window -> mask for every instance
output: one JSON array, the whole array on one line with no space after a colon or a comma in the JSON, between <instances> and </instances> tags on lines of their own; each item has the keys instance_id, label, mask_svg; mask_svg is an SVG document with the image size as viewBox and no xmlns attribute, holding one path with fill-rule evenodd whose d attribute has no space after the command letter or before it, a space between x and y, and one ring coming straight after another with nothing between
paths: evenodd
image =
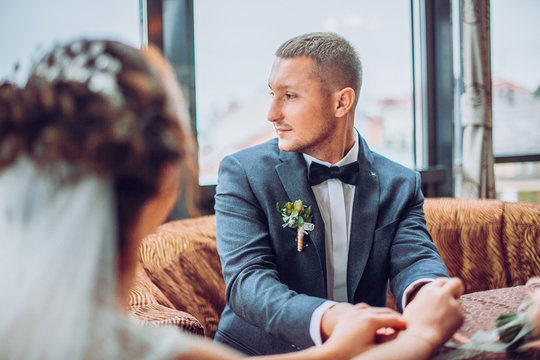
<instances>
[{"instance_id":1,"label":"window","mask_svg":"<svg viewBox=\"0 0 540 360\"><path fill-rule=\"evenodd\" d=\"M523 201L536 203L540 203L540 162L519 162L515 163L500 163L495 165L495 169L497 198L506 201Z\"/></svg>"},{"instance_id":2,"label":"window","mask_svg":"<svg viewBox=\"0 0 540 360\"><path fill-rule=\"evenodd\" d=\"M0 13L0 32L3 36L0 46L0 79L12 79L14 66L19 61L23 71L28 70L30 56L39 56L38 47L45 51L56 42L68 41L76 37L108 38L122 41L133 46L139 47L141 42L140 37L139 2L131 0L121 0L115 1L99 0L84 2L80 1L60 0L43 1L37 0L4 1Z\"/></svg>"},{"instance_id":3,"label":"window","mask_svg":"<svg viewBox=\"0 0 540 360\"><path fill-rule=\"evenodd\" d=\"M540 53L540 33L538 23L540 15L540 2L533 0L518 0L510 2L502 0L491 0L492 78L493 142L496 161L495 169L497 197L504 200L540 202Z\"/></svg>"},{"instance_id":4,"label":"window","mask_svg":"<svg viewBox=\"0 0 540 360\"><path fill-rule=\"evenodd\" d=\"M410 3L406 1L392 2L392 7L386 2L338 0L330 3L305 0L228 0L206 0L194 2L194 20L197 122L200 172L200 184L216 184L219 161L228 154L275 137L271 123L265 120L271 100L267 83L276 50L282 42L294 36L313 31L335 31L350 41L357 50L363 63L364 77L356 113L356 127L372 149L408 167L414 167L412 92L411 32Z\"/></svg>"}]
</instances>

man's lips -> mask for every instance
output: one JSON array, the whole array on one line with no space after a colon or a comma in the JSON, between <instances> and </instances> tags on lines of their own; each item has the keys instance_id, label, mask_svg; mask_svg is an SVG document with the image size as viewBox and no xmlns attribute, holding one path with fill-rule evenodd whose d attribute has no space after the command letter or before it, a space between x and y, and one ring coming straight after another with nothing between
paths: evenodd
<instances>
[{"instance_id":1,"label":"man's lips","mask_svg":"<svg viewBox=\"0 0 540 360\"><path fill-rule=\"evenodd\" d=\"M291 131L293 129L287 128L275 128L276 133L279 135L279 134L283 134L283 133Z\"/></svg>"}]
</instances>

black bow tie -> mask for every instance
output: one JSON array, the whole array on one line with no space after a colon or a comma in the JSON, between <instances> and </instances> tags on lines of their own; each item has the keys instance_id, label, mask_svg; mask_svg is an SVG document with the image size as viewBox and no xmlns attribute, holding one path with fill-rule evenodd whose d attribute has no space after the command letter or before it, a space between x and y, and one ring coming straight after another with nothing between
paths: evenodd
<instances>
[{"instance_id":1,"label":"black bow tie","mask_svg":"<svg viewBox=\"0 0 540 360\"><path fill-rule=\"evenodd\" d=\"M313 186L317 185L331 178L336 178L347 184L356 185L358 178L359 166L358 162L354 162L343 166L342 167L334 166L329 167L313 161L310 165L308 173L308 181L312 187Z\"/></svg>"}]
</instances>

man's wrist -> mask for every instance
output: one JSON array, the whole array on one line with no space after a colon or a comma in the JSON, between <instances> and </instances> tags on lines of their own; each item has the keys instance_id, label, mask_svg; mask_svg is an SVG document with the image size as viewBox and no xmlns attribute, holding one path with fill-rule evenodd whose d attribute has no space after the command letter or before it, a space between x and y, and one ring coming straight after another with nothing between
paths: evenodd
<instances>
[{"instance_id":1,"label":"man's wrist","mask_svg":"<svg viewBox=\"0 0 540 360\"><path fill-rule=\"evenodd\" d=\"M403 309L413 300L419 290L425 285L433 281L434 281L434 279L428 278L421 278L411 283L405 290L403 295L401 304Z\"/></svg>"},{"instance_id":2,"label":"man's wrist","mask_svg":"<svg viewBox=\"0 0 540 360\"><path fill-rule=\"evenodd\" d=\"M341 303L337 303L332 306L326 310L322 316L321 321L321 326L320 326L322 342L324 343L332 333L341 315L346 311L355 306L349 303L343 302Z\"/></svg>"},{"instance_id":3,"label":"man's wrist","mask_svg":"<svg viewBox=\"0 0 540 360\"><path fill-rule=\"evenodd\" d=\"M427 284L427 282L423 283L422 283L414 287L409 293L406 300L406 305L408 305L415 297L419 291L423 286Z\"/></svg>"},{"instance_id":4,"label":"man's wrist","mask_svg":"<svg viewBox=\"0 0 540 360\"><path fill-rule=\"evenodd\" d=\"M310 322L310 336L315 345L319 346L323 343L322 334L322 317L326 311L337 303L333 301L325 301L320 305L316 308L312 314Z\"/></svg>"},{"instance_id":5,"label":"man's wrist","mask_svg":"<svg viewBox=\"0 0 540 360\"><path fill-rule=\"evenodd\" d=\"M337 305L333 305L333 306L327 309L323 314L321 318L321 323L320 327L321 339L323 343L329 338L337 321L335 317L335 316L332 315L332 308Z\"/></svg>"}]
</instances>

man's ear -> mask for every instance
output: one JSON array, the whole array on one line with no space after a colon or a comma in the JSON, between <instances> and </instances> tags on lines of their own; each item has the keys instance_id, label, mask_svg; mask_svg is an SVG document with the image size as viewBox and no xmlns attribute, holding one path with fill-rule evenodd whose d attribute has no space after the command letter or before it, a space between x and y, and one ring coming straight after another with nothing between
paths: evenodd
<instances>
[{"instance_id":1,"label":"man's ear","mask_svg":"<svg viewBox=\"0 0 540 360\"><path fill-rule=\"evenodd\" d=\"M335 93L335 97L336 101L335 114L336 117L342 117L346 115L354 108L354 104L356 96L355 92L351 87L347 87L342 89Z\"/></svg>"}]
</instances>

